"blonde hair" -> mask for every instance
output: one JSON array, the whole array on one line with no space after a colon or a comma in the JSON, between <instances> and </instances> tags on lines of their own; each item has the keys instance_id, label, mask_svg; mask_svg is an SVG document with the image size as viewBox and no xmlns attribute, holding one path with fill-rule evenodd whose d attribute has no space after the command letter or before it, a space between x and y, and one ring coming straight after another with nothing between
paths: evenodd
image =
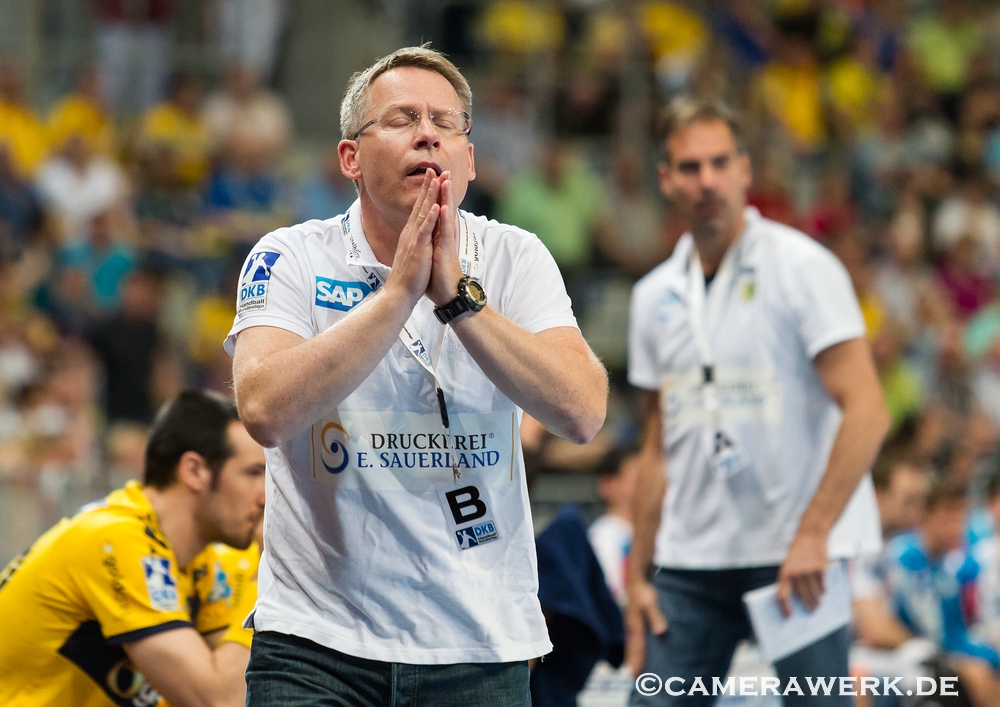
<instances>
[{"instance_id":1,"label":"blonde hair","mask_svg":"<svg viewBox=\"0 0 1000 707\"><path fill-rule=\"evenodd\" d=\"M364 124L364 116L370 109L368 88L381 75L393 69L405 67L411 67L429 70L439 74L448 80L456 91L463 110L471 116L472 108L472 93L468 83L457 67L440 53L429 48L428 43L418 47L408 47L402 48L380 59L368 68L352 75L340 107L340 128L343 139L352 139Z\"/></svg>"}]
</instances>

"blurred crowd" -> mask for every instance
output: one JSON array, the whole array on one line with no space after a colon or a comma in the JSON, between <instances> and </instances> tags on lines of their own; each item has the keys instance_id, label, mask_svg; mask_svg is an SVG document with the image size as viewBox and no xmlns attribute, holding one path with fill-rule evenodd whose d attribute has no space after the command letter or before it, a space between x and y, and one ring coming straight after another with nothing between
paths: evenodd
<instances>
[{"instance_id":1,"label":"blurred crowd","mask_svg":"<svg viewBox=\"0 0 1000 707\"><path fill-rule=\"evenodd\" d=\"M224 55L234 61L218 76L173 71L170 65L172 2L131 3L93 2L97 62L80 69L73 89L49 106L32 102L27 67L13 57L0 61L0 444L0 504L4 539L0 553L7 560L67 511L140 474L147 426L159 404L187 385L230 391L230 363L220 344L233 322L239 265L261 235L293 221L339 214L352 200L351 187L334 166L320 161L315 172L293 181L285 166L294 137L287 101L265 85L273 57L253 25L223 32ZM220 2L223 16L229 5L244 26L250 2ZM129 14L140 4L145 8L140 16ZM280 8L279 2L256 2Z\"/></svg>"},{"instance_id":2,"label":"blurred crowd","mask_svg":"<svg viewBox=\"0 0 1000 707\"><path fill-rule=\"evenodd\" d=\"M969 488L974 507L985 496L1000 449L1000 7L972 0L653 0L629 2L493 0L485 2L410 3L409 41L430 37L469 74L476 98L472 136L478 174L463 207L536 232L560 264L586 336L606 361L615 383L607 428L590 449L570 449L527 421L523 432L526 455L536 473L593 469L608 449L630 444L637 436L633 398L624 382L628 292L633 281L667 256L685 227L657 193L652 127L658 106L676 94L721 95L742 110L755 175L751 201L765 216L796 226L826 245L845 262L860 297L893 424L889 448L929 474ZM5 561L69 509L65 498L89 500L139 472L146 427L158 405L187 384L229 391L230 364L220 344L232 323L240 263L256 239L278 226L341 214L355 194L338 169L334 116L323 150L301 140L275 70L285 4L262 0L214 2L214 33L227 68L179 73L171 57L171 28L178 2L92 2L95 63L80 70L72 90L48 106L33 101L25 67L13 58L0 62L0 476ZM391 6L372 2L374 22Z\"/></svg>"}]
</instances>

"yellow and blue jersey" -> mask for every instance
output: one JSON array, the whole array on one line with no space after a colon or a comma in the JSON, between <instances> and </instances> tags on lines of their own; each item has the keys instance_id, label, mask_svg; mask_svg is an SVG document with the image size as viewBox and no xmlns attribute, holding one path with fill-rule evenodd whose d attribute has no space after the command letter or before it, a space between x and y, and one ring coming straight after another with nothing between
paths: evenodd
<instances>
[{"instance_id":1,"label":"yellow and blue jersey","mask_svg":"<svg viewBox=\"0 0 1000 707\"><path fill-rule=\"evenodd\" d=\"M146 707L161 703L161 698L131 664L122 646L158 633L190 626L204 634L225 628L231 623L228 596L232 590L218 582L214 547L210 546L185 568L178 568L174 552L140 484L132 481L100 502L89 506L50 529L0 574L0 625L6 627L0 644L0 704L12 707L51 705Z\"/></svg>"}]
</instances>

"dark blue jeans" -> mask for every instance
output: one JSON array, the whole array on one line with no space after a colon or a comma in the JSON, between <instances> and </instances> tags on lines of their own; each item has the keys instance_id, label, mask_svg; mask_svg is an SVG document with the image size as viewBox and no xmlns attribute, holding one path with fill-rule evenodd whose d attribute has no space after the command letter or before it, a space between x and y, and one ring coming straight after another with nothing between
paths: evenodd
<instances>
[{"instance_id":1,"label":"dark blue jeans","mask_svg":"<svg viewBox=\"0 0 1000 707\"><path fill-rule=\"evenodd\" d=\"M247 672L247 707L526 707L530 706L528 662L498 663L473 663L446 665L418 665L380 662L347 655L298 637L272 632L257 632L254 636Z\"/></svg>"},{"instance_id":2,"label":"dark blue jeans","mask_svg":"<svg viewBox=\"0 0 1000 707\"><path fill-rule=\"evenodd\" d=\"M679 696L670 695L664 690L653 696L641 696L634 689L629 704L636 707L661 706L708 707L718 698L711 695L714 676L725 681L735 649L740 641L752 636L752 630L742 599L743 593L776 582L778 566L725 570L682 570L660 569L654 579L660 607L668 622L668 630L663 636L648 636L644 672L654 673L665 682L672 677L684 679L683 683L674 681L672 691L686 693ZM776 663L774 667L780 680L779 693L783 692L790 678L794 676L805 695L801 697L794 692L782 698L786 707L812 705L852 706L853 697L840 695L838 681L828 695L811 696L807 679L848 677L849 630L845 627ZM710 695L687 695L696 677L700 676ZM737 695L740 683L736 679ZM760 692L759 680L755 689Z\"/></svg>"}]
</instances>

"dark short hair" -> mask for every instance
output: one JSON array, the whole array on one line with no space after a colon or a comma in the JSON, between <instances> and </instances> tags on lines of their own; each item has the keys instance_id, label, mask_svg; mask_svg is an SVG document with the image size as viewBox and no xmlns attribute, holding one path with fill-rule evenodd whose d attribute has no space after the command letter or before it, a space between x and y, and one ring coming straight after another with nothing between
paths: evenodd
<instances>
[{"instance_id":1,"label":"dark short hair","mask_svg":"<svg viewBox=\"0 0 1000 707\"><path fill-rule=\"evenodd\" d=\"M717 99L697 99L686 96L680 96L672 100L661 110L657 123L656 136L662 151L662 159L669 164L670 160L667 144L670 137L678 130L696 123L721 121L728 126L732 134L738 152L745 153L744 134L735 112L724 101Z\"/></svg>"},{"instance_id":2,"label":"dark short hair","mask_svg":"<svg viewBox=\"0 0 1000 707\"><path fill-rule=\"evenodd\" d=\"M900 467L908 467L922 471L926 471L925 467L911 455L889 448L884 448L875 461L872 468L872 478L875 491L886 491L891 487L893 478Z\"/></svg>"},{"instance_id":3,"label":"dark short hair","mask_svg":"<svg viewBox=\"0 0 1000 707\"><path fill-rule=\"evenodd\" d=\"M603 454L597 464L595 471L599 478L607 478L614 477L618 475L623 463L629 458L638 453L638 448L634 445L614 446Z\"/></svg>"},{"instance_id":4,"label":"dark short hair","mask_svg":"<svg viewBox=\"0 0 1000 707\"><path fill-rule=\"evenodd\" d=\"M229 424L240 421L235 404L223 395L209 391L185 390L160 410L154 421L146 449L143 484L158 489L167 488L177 481L177 470L181 457L188 452L194 452L203 457L213 476L212 487L216 488L219 473L226 461L234 454L227 435Z\"/></svg>"},{"instance_id":5,"label":"dark short hair","mask_svg":"<svg viewBox=\"0 0 1000 707\"><path fill-rule=\"evenodd\" d=\"M968 501L968 488L966 484L962 482L949 477L943 477L936 480L932 485L927 497L926 504L927 510L931 510L939 506Z\"/></svg>"}]
</instances>

